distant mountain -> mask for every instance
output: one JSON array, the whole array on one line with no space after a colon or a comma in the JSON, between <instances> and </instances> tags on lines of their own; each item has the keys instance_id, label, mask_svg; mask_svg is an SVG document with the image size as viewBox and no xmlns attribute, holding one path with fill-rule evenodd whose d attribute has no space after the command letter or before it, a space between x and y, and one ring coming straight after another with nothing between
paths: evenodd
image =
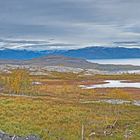
<instances>
[{"instance_id":1,"label":"distant mountain","mask_svg":"<svg viewBox=\"0 0 140 140\"><path fill-rule=\"evenodd\" d=\"M87 48L83 48L75 50L68 50L67 52L63 52L62 55L67 56L79 58L92 59L114 59L131 58L140 58L140 49L138 48L131 48L115 47L85 47Z\"/></svg>"},{"instance_id":2,"label":"distant mountain","mask_svg":"<svg viewBox=\"0 0 140 140\"><path fill-rule=\"evenodd\" d=\"M53 50L37 51L19 50L6 49L0 50L0 59L11 59L26 60L40 57L44 56L53 55L60 55L65 56L78 58L91 59L114 59L131 58L140 58L140 49L138 48L132 48L114 47L87 47L85 48L78 49L72 50Z\"/></svg>"},{"instance_id":3,"label":"distant mountain","mask_svg":"<svg viewBox=\"0 0 140 140\"><path fill-rule=\"evenodd\" d=\"M3 49L5 50L0 50L0 59L29 59L39 57L42 55L40 54L42 53L33 51L21 50L17 50L7 49Z\"/></svg>"},{"instance_id":4,"label":"distant mountain","mask_svg":"<svg viewBox=\"0 0 140 140\"><path fill-rule=\"evenodd\" d=\"M51 50L39 51L35 51L21 50L7 49L1 49L0 52L0 59L9 59L7 60L11 59L15 60L13 59L20 60L26 60L40 57L49 55L51 54L64 53L64 51L62 50Z\"/></svg>"}]
</instances>

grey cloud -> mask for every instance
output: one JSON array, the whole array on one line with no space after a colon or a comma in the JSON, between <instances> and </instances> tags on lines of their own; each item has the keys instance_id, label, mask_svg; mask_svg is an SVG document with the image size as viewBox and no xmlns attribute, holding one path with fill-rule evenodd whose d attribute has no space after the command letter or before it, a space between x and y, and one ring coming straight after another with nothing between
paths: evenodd
<instances>
[{"instance_id":1,"label":"grey cloud","mask_svg":"<svg viewBox=\"0 0 140 140\"><path fill-rule=\"evenodd\" d=\"M114 44L128 44L126 45L133 44L138 44L140 42L132 41L122 41L120 42L114 42Z\"/></svg>"},{"instance_id":2,"label":"grey cloud","mask_svg":"<svg viewBox=\"0 0 140 140\"><path fill-rule=\"evenodd\" d=\"M113 43L119 46L126 47L140 47L140 42L136 41L121 41L119 42L115 42Z\"/></svg>"},{"instance_id":3,"label":"grey cloud","mask_svg":"<svg viewBox=\"0 0 140 140\"><path fill-rule=\"evenodd\" d=\"M133 40L139 41L140 35L140 16L140 1L138 0L0 0L0 38L22 39L29 40L29 39L36 40L44 40L48 41L52 38L51 42L53 46L60 48L62 45L62 48L66 47L67 48L92 45L96 44L107 45L114 45L113 42L126 41L123 45L129 45L126 42L130 41L132 43ZM34 42L21 42L26 43L34 44ZM32 47L27 45L23 47L31 48ZM18 42L12 42L15 43L20 43ZM44 46L41 45L40 48ZM57 42L61 42L60 44ZM133 45L135 44L133 41Z\"/></svg>"},{"instance_id":4,"label":"grey cloud","mask_svg":"<svg viewBox=\"0 0 140 140\"><path fill-rule=\"evenodd\" d=\"M48 41L34 40L18 40L4 39L0 39L0 42L11 43L21 43L25 44L23 43L35 44L46 43L50 43Z\"/></svg>"},{"instance_id":5,"label":"grey cloud","mask_svg":"<svg viewBox=\"0 0 140 140\"><path fill-rule=\"evenodd\" d=\"M66 49L66 47L70 47L74 48L75 46L75 44L71 44L58 42L53 43L55 42L51 42L55 40L49 41L37 40L33 41L35 40L20 40L4 39L0 39L0 47L1 49L5 48L10 49L23 49L38 50L45 50L56 49L60 48L58 49Z\"/></svg>"}]
</instances>

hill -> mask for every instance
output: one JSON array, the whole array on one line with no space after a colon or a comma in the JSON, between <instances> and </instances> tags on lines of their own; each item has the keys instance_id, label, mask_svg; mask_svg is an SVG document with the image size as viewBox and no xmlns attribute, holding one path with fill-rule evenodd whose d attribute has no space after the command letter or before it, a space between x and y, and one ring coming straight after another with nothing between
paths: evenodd
<instances>
[{"instance_id":1,"label":"hill","mask_svg":"<svg viewBox=\"0 0 140 140\"><path fill-rule=\"evenodd\" d=\"M30 67L34 66L38 67L55 66L66 67L76 68L87 69L92 69L102 71L118 71L135 70L140 70L140 68L139 66L123 65L104 65L95 63L91 63L84 59L68 57L60 56L49 55L51 56L46 56L38 58L27 60L0 60L0 65L18 65L22 67L22 66L26 66Z\"/></svg>"}]
</instances>

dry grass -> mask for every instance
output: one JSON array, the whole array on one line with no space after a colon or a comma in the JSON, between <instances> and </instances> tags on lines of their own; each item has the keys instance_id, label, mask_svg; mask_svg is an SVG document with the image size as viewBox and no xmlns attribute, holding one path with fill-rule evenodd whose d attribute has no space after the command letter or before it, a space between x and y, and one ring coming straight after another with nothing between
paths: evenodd
<instances>
[{"instance_id":1,"label":"dry grass","mask_svg":"<svg viewBox=\"0 0 140 140\"><path fill-rule=\"evenodd\" d=\"M88 77L82 76L79 77L75 75L71 77L71 74L66 77L66 73L63 74L59 73L53 73L49 76L31 76L32 80L41 82L44 84L34 86L34 91L31 97L21 97L0 96L0 129L8 133L20 135L35 134L39 135L43 140L77 140L81 139L81 127L83 123L85 130L84 132L86 140L90 140L94 138L88 136L94 132L96 132L94 139L98 140L120 140L124 139L124 135L126 131L132 130L133 133L130 139L135 140L139 140L140 124L140 108L136 106L130 105L114 105L103 103L90 103L84 104L80 103L80 100L95 100L111 98L124 99L130 100L135 98L140 99L132 94L129 93L128 89L97 89L87 90L79 88L78 85L83 84L90 84L99 82L103 82L104 79L108 79L112 76L97 75ZM119 78L134 80L139 79L139 76L134 76L124 75ZM112 125L117 119L117 122L113 128L108 130L108 127ZM112 134L105 134L105 131L110 131ZM112 78L117 79L120 77L114 75ZM31 98L34 94L36 98ZM137 93L140 92L137 88Z\"/></svg>"},{"instance_id":2,"label":"dry grass","mask_svg":"<svg viewBox=\"0 0 140 140\"><path fill-rule=\"evenodd\" d=\"M99 138L104 140L109 139L113 140L116 139L123 139L124 135L124 132L127 128L134 131L133 139L138 140L137 134L140 129L139 125L140 121L139 119L140 113L140 108L133 106L116 105L102 104L88 104L84 105L77 102L71 102L64 100L59 100L51 98L37 98L33 99L21 97L0 97L0 126L2 130L12 134L25 135L33 133L39 135L45 140L56 140L62 138L68 140L76 140L80 139L81 135L81 125L84 124L86 128L85 131L85 137L89 138L88 136L93 129L96 132L101 131ZM108 125L112 124L117 118L118 122L113 131L113 136L104 136L104 130Z\"/></svg>"}]
</instances>

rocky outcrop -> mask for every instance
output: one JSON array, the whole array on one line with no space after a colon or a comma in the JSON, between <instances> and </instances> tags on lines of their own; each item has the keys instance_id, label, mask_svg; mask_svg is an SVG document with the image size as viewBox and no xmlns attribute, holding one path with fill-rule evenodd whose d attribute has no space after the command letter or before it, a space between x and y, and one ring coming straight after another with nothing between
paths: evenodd
<instances>
[{"instance_id":1,"label":"rocky outcrop","mask_svg":"<svg viewBox=\"0 0 140 140\"><path fill-rule=\"evenodd\" d=\"M38 136L34 135L31 135L24 137L14 135L6 134L5 132L1 131L0 132L0 140L41 140Z\"/></svg>"}]
</instances>

